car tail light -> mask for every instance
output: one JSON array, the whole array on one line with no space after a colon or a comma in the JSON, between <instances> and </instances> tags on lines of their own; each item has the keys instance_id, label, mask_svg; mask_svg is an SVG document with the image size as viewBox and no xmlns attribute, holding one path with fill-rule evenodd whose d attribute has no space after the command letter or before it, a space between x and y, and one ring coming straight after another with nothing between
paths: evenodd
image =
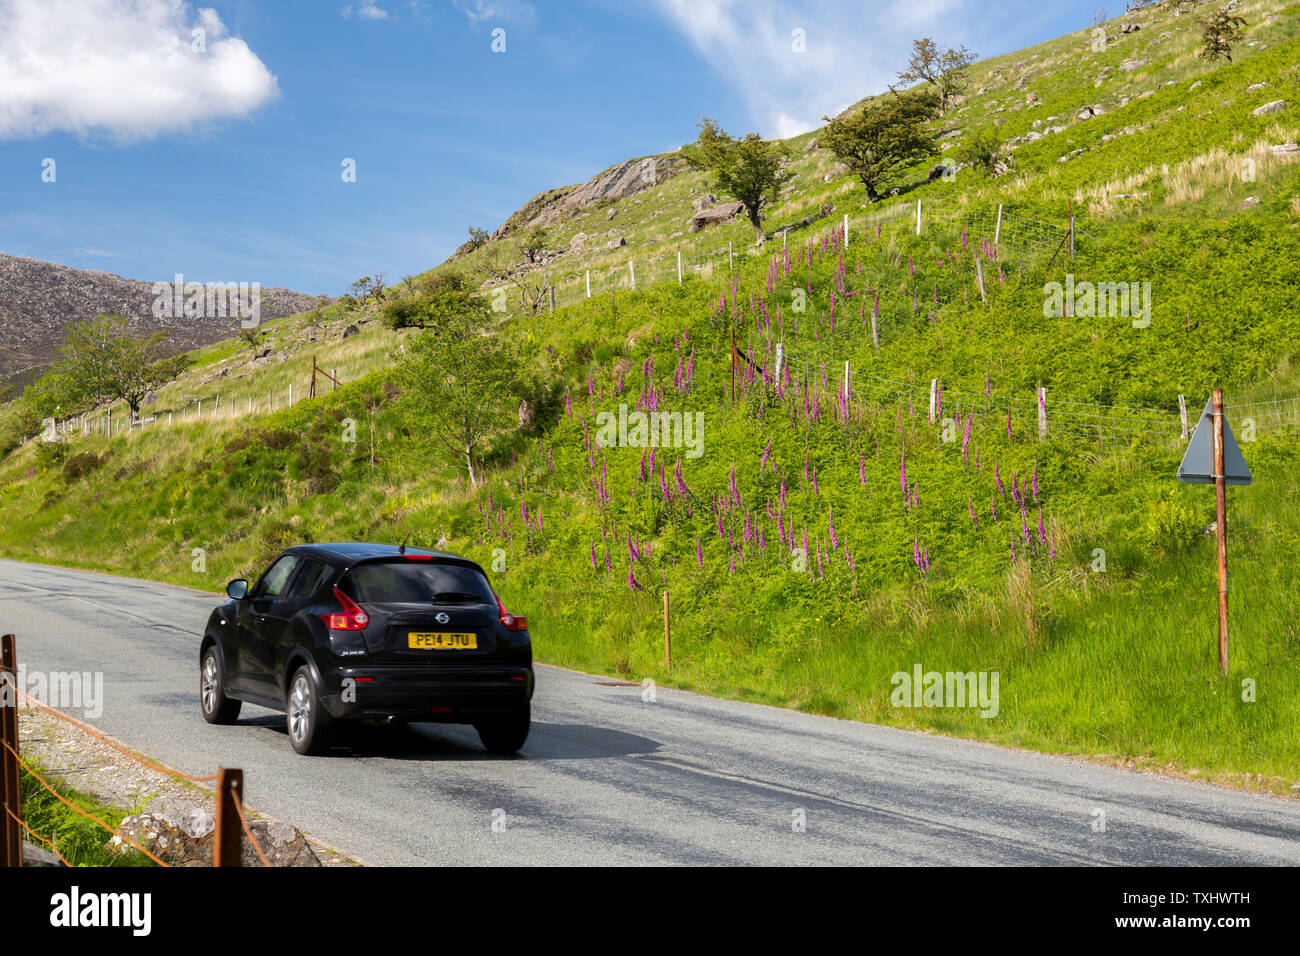
<instances>
[{"instance_id":1,"label":"car tail light","mask_svg":"<svg viewBox=\"0 0 1300 956\"><path fill-rule=\"evenodd\" d=\"M425 562L434 561L434 555L416 555L408 554L404 556L407 561Z\"/></svg>"},{"instance_id":2,"label":"car tail light","mask_svg":"<svg viewBox=\"0 0 1300 956\"><path fill-rule=\"evenodd\" d=\"M526 617L512 615L506 609L499 596L497 598L500 618L499 618L503 626L510 631L523 631L527 630L527 621Z\"/></svg>"},{"instance_id":3,"label":"car tail light","mask_svg":"<svg viewBox=\"0 0 1300 956\"><path fill-rule=\"evenodd\" d=\"M369 624L369 617L366 612L339 589L334 588L334 596L343 606L344 611L321 615L330 630L362 630Z\"/></svg>"}]
</instances>

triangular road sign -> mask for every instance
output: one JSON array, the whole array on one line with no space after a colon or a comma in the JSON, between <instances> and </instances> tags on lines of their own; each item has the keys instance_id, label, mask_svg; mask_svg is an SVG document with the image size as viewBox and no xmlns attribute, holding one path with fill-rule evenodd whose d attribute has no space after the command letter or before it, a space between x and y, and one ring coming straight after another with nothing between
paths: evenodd
<instances>
[{"instance_id":1,"label":"triangular road sign","mask_svg":"<svg viewBox=\"0 0 1300 956\"><path fill-rule=\"evenodd\" d=\"M1180 482L1211 484L1215 482L1213 397L1207 402L1178 470L1177 477ZM1223 432L1225 483L1229 485L1251 485L1252 475L1235 441L1225 415L1223 422Z\"/></svg>"}]
</instances>

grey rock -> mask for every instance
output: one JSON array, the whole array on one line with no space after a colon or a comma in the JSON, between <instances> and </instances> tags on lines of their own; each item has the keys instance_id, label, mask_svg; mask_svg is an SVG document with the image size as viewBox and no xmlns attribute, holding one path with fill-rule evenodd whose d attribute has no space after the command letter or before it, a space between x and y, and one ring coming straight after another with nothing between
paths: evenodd
<instances>
[{"instance_id":1,"label":"grey rock","mask_svg":"<svg viewBox=\"0 0 1300 956\"><path fill-rule=\"evenodd\" d=\"M742 212L744 206L739 202L730 202L716 205L694 215L690 221L689 231L696 234L711 225L732 220Z\"/></svg>"},{"instance_id":2,"label":"grey rock","mask_svg":"<svg viewBox=\"0 0 1300 956\"><path fill-rule=\"evenodd\" d=\"M1258 107L1252 111L1252 115L1258 116L1269 115L1283 112L1286 108L1287 104L1285 100L1275 100Z\"/></svg>"},{"instance_id":3,"label":"grey rock","mask_svg":"<svg viewBox=\"0 0 1300 956\"><path fill-rule=\"evenodd\" d=\"M695 199L692 203L692 209L694 213L698 213L714 205L718 202L717 196L711 193L707 193Z\"/></svg>"},{"instance_id":4,"label":"grey rock","mask_svg":"<svg viewBox=\"0 0 1300 956\"><path fill-rule=\"evenodd\" d=\"M355 324L351 324L344 329L342 333L342 338L346 339L352 336L359 334L360 328Z\"/></svg>"}]
</instances>

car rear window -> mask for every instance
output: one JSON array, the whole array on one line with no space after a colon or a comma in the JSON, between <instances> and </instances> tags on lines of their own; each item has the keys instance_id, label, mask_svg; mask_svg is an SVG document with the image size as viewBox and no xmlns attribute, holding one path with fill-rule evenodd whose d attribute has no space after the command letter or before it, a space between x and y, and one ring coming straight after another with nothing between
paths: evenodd
<instances>
[{"instance_id":1,"label":"car rear window","mask_svg":"<svg viewBox=\"0 0 1300 956\"><path fill-rule=\"evenodd\" d=\"M463 565L446 563L402 561L364 564L351 570L351 574L356 600L361 603L470 603L474 602L495 603L495 597L484 575L477 570Z\"/></svg>"}]
</instances>

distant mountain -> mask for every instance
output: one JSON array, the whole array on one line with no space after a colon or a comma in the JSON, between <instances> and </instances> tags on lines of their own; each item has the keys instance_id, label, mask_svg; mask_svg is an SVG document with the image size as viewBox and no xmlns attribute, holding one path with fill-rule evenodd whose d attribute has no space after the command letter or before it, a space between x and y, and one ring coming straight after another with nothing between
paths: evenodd
<instances>
[{"instance_id":1,"label":"distant mountain","mask_svg":"<svg viewBox=\"0 0 1300 956\"><path fill-rule=\"evenodd\" d=\"M182 351L230 338L241 322L237 312L228 307L224 318L185 317L174 296L171 308L154 310L158 297L153 282L125 278L102 271L77 269L37 260L0 254L0 382L24 383L34 379L50 366L69 323L113 312L128 317L133 334L146 335L165 329L168 349ZM261 290L260 319L265 321L306 311L314 305L317 296L277 287ZM158 280L171 283L173 276ZM156 318L155 311L165 312Z\"/></svg>"}]
</instances>

